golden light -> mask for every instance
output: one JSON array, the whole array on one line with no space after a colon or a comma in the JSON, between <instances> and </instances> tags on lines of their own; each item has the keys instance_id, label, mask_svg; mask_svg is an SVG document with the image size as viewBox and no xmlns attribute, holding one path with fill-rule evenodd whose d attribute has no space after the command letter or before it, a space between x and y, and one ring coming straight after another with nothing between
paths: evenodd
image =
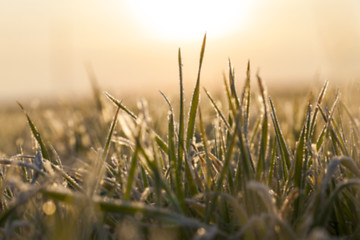
<instances>
[{"instance_id":1,"label":"golden light","mask_svg":"<svg viewBox=\"0 0 360 240\"><path fill-rule=\"evenodd\" d=\"M187 40L198 39L206 32L214 36L220 36L233 31L234 29L243 27L246 23L250 9L254 1L246 0L224 0L220 1L206 0L183 0L179 1L169 0L125 0L128 9L132 17L136 19L148 33L157 37L169 39L183 39Z\"/></svg>"},{"instance_id":2,"label":"golden light","mask_svg":"<svg viewBox=\"0 0 360 240\"><path fill-rule=\"evenodd\" d=\"M46 202L42 205L43 212L47 215L51 215L54 214L56 210L56 206L53 201L50 200Z\"/></svg>"}]
</instances>

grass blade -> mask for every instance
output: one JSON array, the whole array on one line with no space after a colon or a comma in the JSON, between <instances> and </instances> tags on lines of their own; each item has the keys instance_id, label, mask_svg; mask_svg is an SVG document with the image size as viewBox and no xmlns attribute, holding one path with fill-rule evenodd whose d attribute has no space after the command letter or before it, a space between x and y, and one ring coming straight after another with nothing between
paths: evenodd
<instances>
[{"instance_id":1,"label":"grass blade","mask_svg":"<svg viewBox=\"0 0 360 240\"><path fill-rule=\"evenodd\" d=\"M299 196L300 197L295 200L295 208L294 210L295 218L298 218L300 213L301 213L302 209L301 210L302 196L301 198L303 186L302 185L302 178L304 173L305 175L305 172L303 172L303 166L305 150L305 130L306 132L305 126L304 126L301 132L297 146L295 154L295 160L294 165L292 169L294 169L294 187L298 189L299 189Z\"/></svg>"},{"instance_id":2,"label":"grass blade","mask_svg":"<svg viewBox=\"0 0 360 240\"><path fill-rule=\"evenodd\" d=\"M241 127L237 130L238 141L239 139L239 144L238 146L240 151L241 157L241 161L239 161L238 167L237 171L238 175L235 179L239 179L239 175L241 172L241 167L244 171L245 175L245 180L251 180L256 171L255 168L250 151L250 149L246 141L246 138L243 131Z\"/></svg>"},{"instance_id":3,"label":"grass blade","mask_svg":"<svg viewBox=\"0 0 360 240\"><path fill-rule=\"evenodd\" d=\"M256 172L256 180L260 180L262 174L265 174L265 161L268 145L269 136L268 135L268 116L266 100L265 94L266 95L264 87L261 79L258 74L257 77L260 90L260 91L263 101L264 111L263 116L262 129L260 143L260 149L258 162Z\"/></svg>"},{"instance_id":4,"label":"grass blade","mask_svg":"<svg viewBox=\"0 0 360 240\"><path fill-rule=\"evenodd\" d=\"M236 112L231 95L229 86L228 85L227 80L225 74L223 76L223 81L226 94L229 108L230 110L229 114L229 118L228 122L231 127L233 124L233 118L237 117L236 116Z\"/></svg>"},{"instance_id":5,"label":"grass blade","mask_svg":"<svg viewBox=\"0 0 360 240\"><path fill-rule=\"evenodd\" d=\"M200 98L200 78L201 70L203 59L205 49L206 41L206 33L203 40L202 48L201 49L199 66L198 71L198 75L195 87L193 94L191 103L189 116L188 121L187 133L186 144L186 149L189 150L191 141L194 133L195 124L195 120Z\"/></svg>"},{"instance_id":6,"label":"grass blade","mask_svg":"<svg viewBox=\"0 0 360 240\"><path fill-rule=\"evenodd\" d=\"M326 81L320 93L318 98L317 103L313 116L311 123L310 132L309 130L310 136L312 136L314 129L317 115L318 111L319 111L318 106L321 104L326 92L328 85L328 81Z\"/></svg>"},{"instance_id":7,"label":"grass blade","mask_svg":"<svg viewBox=\"0 0 360 240\"><path fill-rule=\"evenodd\" d=\"M223 114L213 99L208 91L204 88L204 90L211 102L211 103L215 109L217 113L220 117L224 123L228 130L230 130L230 126L228 122L226 120Z\"/></svg>"},{"instance_id":8,"label":"grass blade","mask_svg":"<svg viewBox=\"0 0 360 240\"><path fill-rule=\"evenodd\" d=\"M135 120L137 119L137 116L133 113L125 106L121 103L122 102L116 99L108 93L105 91L104 93L106 96L108 98L118 107L123 110L130 116Z\"/></svg>"},{"instance_id":9,"label":"grass blade","mask_svg":"<svg viewBox=\"0 0 360 240\"><path fill-rule=\"evenodd\" d=\"M42 156L43 157L46 159L50 160L49 157L49 155L46 147L41 137L39 132L27 113L24 108L20 102L17 102L20 107L25 115L27 119L33 135L40 147Z\"/></svg>"},{"instance_id":10,"label":"grass blade","mask_svg":"<svg viewBox=\"0 0 360 240\"><path fill-rule=\"evenodd\" d=\"M206 167L205 178L205 182L208 189L210 189L212 177L211 169L211 165L210 161L208 148L207 139L206 135L203 121L200 107L199 109L199 113L200 129L205 155Z\"/></svg>"},{"instance_id":11,"label":"grass blade","mask_svg":"<svg viewBox=\"0 0 360 240\"><path fill-rule=\"evenodd\" d=\"M191 142L194 134L195 125L195 121L198 107L200 99L200 78L201 70L204 54L206 42L206 34L205 34L202 45L200 56L199 66L198 70L198 74L195 88L193 93L188 120L187 134L186 143L186 150L189 151ZM190 164L186 159L185 162L185 168L186 172L185 172L188 184L189 184L191 191L193 195L197 193L197 191L195 187L195 183L191 173L190 166L191 168Z\"/></svg>"},{"instance_id":12,"label":"grass blade","mask_svg":"<svg viewBox=\"0 0 360 240\"><path fill-rule=\"evenodd\" d=\"M354 185L360 187L360 180L358 179L351 179L338 185L336 188L327 199L325 203L323 203L323 207L321 213L315 216L314 225L315 226L324 226L325 228L327 220L332 211L332 206L334 201L338 198L341 191L347 188L354 186Z\"/></svg>"},{"instance_id":13,"label":"grass blade","mask_svg":"<svg viewBox=\"0 0 360 240\"><path fill-rule=\"evenodd\" d=\"M109 213L116 213L134 216L141 215L145 217L156 219L163 221L170 224L176 224L180 226L189 227L194 229L201 228L209 229L211 227L192 218L187 217L181 214L175 213L167 209L157 207L153 207L146 205L142 202L133 202L122 200L102 198L100 197L95 197L90 201L94 204L98 206L101 211ZM48 188L40 190L45 196L57 201L72 205L75 202L81 201L84 197L83 195L73 193L68 191L64 191Z\"/></svg>"},{"instance_id":14,"label":"grass blade","mask_svg":"<svg viewBox=\"0 0 360 240\"><path fill-rule=\"evenodd\" d=\"M277 141L278 142L281 155L281 158L283 162L283 171L285 180L287 180L288 176L288 171L290 168L291 163L290 158L290 154L288 149L289 149L283 136L282 132L280 128L279 122L277 118L274 106L272 101L270 97L269 96L269 100L272 112L271 111L271 116L276 135Z\"/></svg>"},{"instance_id":15,"label":"grass blade","mask_svg":"<svg viewBox=\"0 0 360 240\"><path fill-rule=\"evenodd\" d=\"M234 100L235 98L235 101L237 109L240 109L240 105L239 98L238 99L235 83L234 70L231 63L230 59L228 60L229 64L229 77L230 83L231 95Z\"/></svg>"},{"instance_id":16,"label":"grass blade","mask_svg":"<svg viewBox=\"0 0 360 240\"><path fill-rule=\"evenodd\" d=\"M136 170L138 162L138 156L139 148L138 144L136 144L134 153L132 157L130 168L128 174L127 180L126 187L123 200L128 200L130 199L130 195L132 190L132 186L135 179Z\"/></svg>"},{"instance_id":17,"label":"grass blade","mask_svg":"<svg viewBox=\"0 0 360 240\"><path fill-rule=\"evenodd\" d=\"M248 133L248 127L250 112L250 101L251 97L250 86L250 61L248 61L246 77L245 83L244 85L242 94L241 99L242 112L244 120L244 128L245 134L247 137Z\"/></svg>"},{"instance_id":18,"label":"grass blade","mask_svg":"<svg viewBox=\"0 0 360 240\"><path fill-rule=\"evenodd\" d=\"M182 186L180 169L181 171L181 161L178 161L177 156L176 158L175 137L175 128L173 108L172 107L169 100L167 98L162 92L160 92L168 104L170 110L168 120L168 156L172 174L171 175L171 179L175 186L177 196L179 199L180 204L183 210L184 208L184 199Z\"/></svg>"},{"instance_id":19,"label":"grass blade","mask_svg":"<svg viewBox=\"0 0 360 240\"><path fill-rule=\"evenodd\" d=\"M268 177L268 186L270 187L272 186L274 171L275 166L276 152L276 146L277 142L276 144L277 139L275 137L273 145L271 152L271 158Z\"/></svg>"},{"instance_id":20,"label":"grass blade","mask_svg":"<svg viewBox=\"0 0 360 240\"><path fill-rule=\"evenodd\" d=\"M104 92L107 97L118 107L123 110L130 116L135 120L137 119L137 116L133 113L125 106L120 101L116 99L108 93L106 92ZM155 132L155 139L160 148L165 152L169 151L168 150L168 148L164 140L162 140L160 136L158 136Z\"/></svg>"},{"instance_id":21,"label":"grass blade","mask_svg":"<svg viewBox=\"0 0 360 240\"><path fill-rule=\"evenodd\" d=\"M185 117L184 104L184 94L183 83L183 79L182 62L181 51L179 48L178 53L178 59L179 73L180 91L180 95L179 124L178 144L177 149L178 147L178 168L180 169L182 168L183 156L183 146L185 145L184 140ZM181 170L176 170L179 171Z\"/></svg>"},{"instance_id":22,"label":"grass blade","mask_svg":"<svg viewBox=\"0 0 360 240\"><path fill-rule=\"evenodd\" d=\"M105 163L109 150L110 145L114 131L117 121L118 115L120 108L121 107L118 107L112 121L111 126L108 133L102 157L102 163Z\"/></svg>"},{"instance_id":23,"label":"grass blade","mask_svg":"<svg viewBox=\"0 0 360 240\"><path fill-rule=\"evenodd\" d=\"M227 150L225 159L223 163L223 166L219 175L216 182L216 188L211 202L210 203L209 209L206 216L205 221L207 224L210 220L211 214L212 214L215 208L217 200L218 195L221 191L222 190L223 182L228 171L229 171L229 167L231 160L236 141L237 132L240 127L239 126L240 121L236 121L234 131L231 135L231 140L226 148Z\"/></svg>"}]
</instances>

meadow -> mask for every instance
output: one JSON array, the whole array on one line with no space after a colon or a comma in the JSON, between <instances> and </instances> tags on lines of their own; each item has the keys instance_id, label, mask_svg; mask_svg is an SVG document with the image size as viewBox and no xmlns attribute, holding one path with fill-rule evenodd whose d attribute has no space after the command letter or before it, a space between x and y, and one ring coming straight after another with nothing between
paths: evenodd
<instances>
[{"instance_id":1,"label":"meadow","mask_svg":"<svg viewBox=\"0 0 360 240\"><path fill-rule=\"evenodd\" d=\"M266 85L258 74L253 77L249 63L240 88L233 68L229 62L229 73L223 78L221 93L211 93L201 86L201 69L205 51L206 35L200 53L198 76L188 101L183 87L181 50L178 54L179 70L179 95L169 98L161 92L162 100L147 99L136 102L132 99L121 99L99 88L95 79L91 77L94 96L91 100L76 103L62 102L47 106L34 107L20 103L17 110L3 110L0 125L1 129L0 184L0 235L2 239L356 239L360 238L360 222L359 116L357 87L346 89L342 94L327 82L307 92L292 89L269 96Z\"/></svg>"}]
</instances>

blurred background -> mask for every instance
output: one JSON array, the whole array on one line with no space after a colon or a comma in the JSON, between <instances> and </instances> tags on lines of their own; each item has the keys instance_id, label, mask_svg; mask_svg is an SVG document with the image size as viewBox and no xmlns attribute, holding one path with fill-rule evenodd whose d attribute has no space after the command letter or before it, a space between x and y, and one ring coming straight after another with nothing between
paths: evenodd
<instances>
[{"instance_id":1,"label":"blurred background","mask_svg":"<svg viewBox=\"0 0 360 240\"><path fill-rule=\"evenodd\" d=\"M157 91L176 92L178 88L178 74L177 55L178 47L182 49L185 83L185 88L189 91L195 83L200 49L203 36L206 31L208 36L202 75L202 85L215 88L222 85L222 74L228 71L228 57L236 69L238 81L244 79L247 60L251 61L254 74L258 69L269 87L306 85L317 79L343 82L357 79L360 75L360 0L319 0L315 1L303 0L204 1L114 0L68 0L58 1L36 0L1 0L0 7L0 103L8 103L17 100L23 101L36 98L83 97L90 94L91 88L85 66L88 64L92 66L101 88L116 94L130 94L136 97L146 94L158 94Z\"/></svg>"}]
</instances>

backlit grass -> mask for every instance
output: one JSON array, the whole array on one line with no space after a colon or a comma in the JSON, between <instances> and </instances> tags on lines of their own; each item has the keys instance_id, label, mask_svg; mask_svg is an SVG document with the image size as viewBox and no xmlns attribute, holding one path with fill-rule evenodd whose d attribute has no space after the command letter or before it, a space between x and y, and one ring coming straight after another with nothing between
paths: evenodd
<instances>
[{"instance_id":1,"label":"backlit grass","mask_svg":"<svg viewBox=\"0 0 360 240\"><path fill-rule=\"evenodd\" d=\"M282 98L268 95L265 84L259 75L256 76L257 90L253 90L249 62L243 88L239 91L235 82L234 70L229 62L229 74L223 79L224 93L219 100L201 86L201 68L205 51L206 35L201 48L198 74L189 108L184 96L181 52L178 53L180 85L180 93L177 100L170 99L162 92L163 102L155 106L142 101L132 109L109 91L102 94L93 80L95 105L90 104L79 109L64 105L62 110L57 112L43 111L45 118L35 118L26 110L27 106L19 103L33 139L24 138L16 155L0 158L1 188L0 236L5 239L249 239L314 239L345 238L356 239L360 237L359 218L360 204L359 135L358 119L352 112L354 108L343 101L341 95L328 90L328 81L312 96L289 96ZM33 149L20 147L30 145Z\"/></svg>"}]
</instances>

